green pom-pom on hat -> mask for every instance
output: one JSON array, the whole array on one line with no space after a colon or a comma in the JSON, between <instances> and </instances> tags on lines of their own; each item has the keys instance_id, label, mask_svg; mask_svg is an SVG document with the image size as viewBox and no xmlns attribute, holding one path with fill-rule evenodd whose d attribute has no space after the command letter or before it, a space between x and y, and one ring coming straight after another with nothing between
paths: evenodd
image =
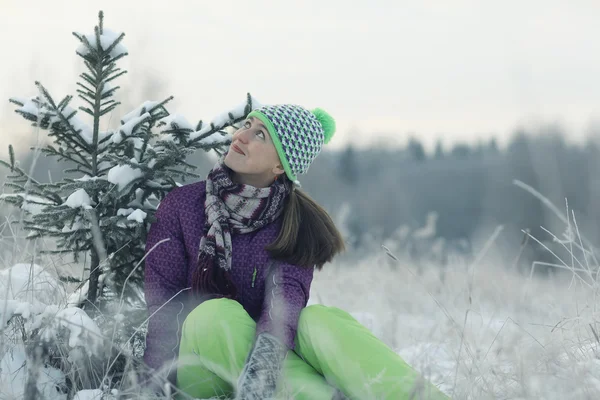
<instances>
[{"instance_id":1,"label":"green pom-pom on hat","mask_svg":"<svg viewBox=\"0 0 600 400\"><path fill-rule=\"evenodd\" d=\"M312 112L316 117L321 124L323 128L324 132L324 143L327 144L333 137L336 130L336 124L334 118L328 113L324 110L320 108L312 109Z\"/></svg>"}]
</instances>

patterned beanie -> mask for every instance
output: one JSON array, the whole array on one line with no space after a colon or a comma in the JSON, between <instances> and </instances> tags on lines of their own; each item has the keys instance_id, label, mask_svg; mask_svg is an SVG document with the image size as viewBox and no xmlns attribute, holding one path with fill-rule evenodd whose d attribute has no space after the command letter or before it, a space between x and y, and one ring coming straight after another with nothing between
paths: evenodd
<instances>
[{"instance_id":1,"label":"patterned beanie","mask_svg":"<svg viewBox=\"0 0 600 400\"><path fill-rule=\"evenodd\" d=\"M310 165L320 152L324 144L328 144L335 132L335 120L325 111L318 108L311 111L297 105L284 104L280 105L263 106L249 113L248 117L254 117L260 120L266 127L272 139L287 176L297 186L301 186L296 175L306 173Z\"/></svg>"}]
</instances>

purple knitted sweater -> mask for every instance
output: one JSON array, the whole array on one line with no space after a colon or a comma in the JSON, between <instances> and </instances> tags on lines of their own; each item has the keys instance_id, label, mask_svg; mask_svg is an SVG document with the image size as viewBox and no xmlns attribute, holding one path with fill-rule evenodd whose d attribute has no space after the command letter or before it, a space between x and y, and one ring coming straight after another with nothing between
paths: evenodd
<instances>
[{"instance_id":1,"label":"purple knitted sweater","mask_svg":"<svg viewBox=\"0 0 600 400\"><path fill-rule=\"evenodd\" d=\"M146 339L145 362L151 368L158 369L177 357L182 325L188 313L201 302L191 294L192 274L196 266L200 240L204 225L205 180L173 189L161 202L155 215L157 219L150 227L146 245L145 274L145 297L150 317ZM281 338L289 348L293 349L300 312L307 304L314 270L280 262L272 264L265 246L274 241L279 233L282 217L258 231L246 234L232 234L232 263L231 278L237 289L238 300L251 317L257 322L257 333L268 332ZM284 313L274 312L273 307L279 309L282 305ZM159 244L151 251L156 244L165 239L169 240Z\"/></svg>"}]
</instances>

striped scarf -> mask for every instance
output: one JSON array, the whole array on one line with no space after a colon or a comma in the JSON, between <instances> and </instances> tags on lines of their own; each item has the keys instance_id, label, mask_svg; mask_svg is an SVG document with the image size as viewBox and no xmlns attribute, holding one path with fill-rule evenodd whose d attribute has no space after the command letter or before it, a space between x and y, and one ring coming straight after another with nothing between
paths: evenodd
<instances>
[{"instance_id":1,"label":"striped scarf","mask_svg":"<svg viewBox=\"0 0 600 400\"><path fill-rule=\"evenodd\" d=\"M271 185L265 188L258 188L250 185L234 183L231 179L232 170L224 164L222 156L207 176L206 183L205 217L204 234L200 241L198 260L198 267L195 272L193 288L196 294L222 296L232 298L236 298L236 290L230 279L232 244L231 235L249 233L260 229L273 222L282 214L286 199L291 189L291 184L285 179L276 181Z\"/></svg>"}]
</instances>

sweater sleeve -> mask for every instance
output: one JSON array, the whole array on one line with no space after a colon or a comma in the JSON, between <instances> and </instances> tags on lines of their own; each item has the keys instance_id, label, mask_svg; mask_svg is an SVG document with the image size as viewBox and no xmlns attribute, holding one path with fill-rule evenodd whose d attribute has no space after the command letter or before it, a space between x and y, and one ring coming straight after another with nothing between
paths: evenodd
<instances>
[{"instance_id":1,"label":"sweater sleeve","mask_svg":"<svg viewBox=\"0 0 600 400\"><path fill-rule=\"evenodd\" d=\"M188 268L186 255L178 213L178 205L175 189L164 198L155 214L157 220L151 225L146 242L145 277L145 298L148 310L149 319L144 360L149 367L168 376L173 374L175 369L171 362L177 357L179 345L181 328L187 312L189 292L187 281Z\"/></svg>"},{"instance_id":2,"label":"sweater sleeve","mask_svg":"<svg viewBox=\"0 0 600 400\"><path fill-rule=\"evenodd\" d=\"M265 296L261 314L258 320L256 334L267 332L278 338L290 349L295 349L295 340L300 314L308 301L314 272L314 268L303 268L287 263L273 263L268 270L265 283Z\"/></svg>"}]
</instances>

